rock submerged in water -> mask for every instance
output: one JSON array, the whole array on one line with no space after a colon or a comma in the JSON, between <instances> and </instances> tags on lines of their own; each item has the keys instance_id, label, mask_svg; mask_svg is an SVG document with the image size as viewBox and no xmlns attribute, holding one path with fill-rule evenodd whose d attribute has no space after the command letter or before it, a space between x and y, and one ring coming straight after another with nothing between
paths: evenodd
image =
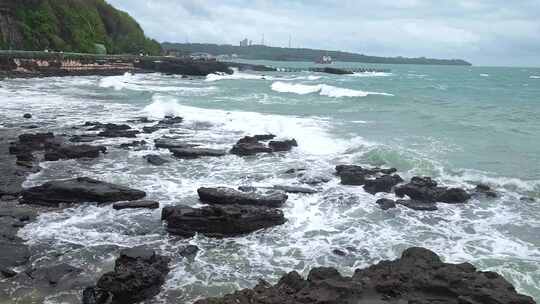
<instances>
[{"instance_id":1,"label":"rock submerged in water","mask_svg":"<svg viewBox=\"0 0 540 304\"><path fill-rule=\"evenodd\" d=\"M95 202L101 204L122 201L130 201L142 199L146 196L146 192L126 187L100 181L85 177L75 178L75 179L52 181L47 182L42 185L22 190L22 203L43 205L48 206L57 206L63 203L69 204L74 203Z\"/></svg>"},{"instance_id":2,"label":"rock submerged in water","mask_svg":"<svg viewBox=\"0 0 540 304\"><path fill-rule=\"evenodd\" d=\"M399 175L395 174L393 175L385 175L371 179L365 180L364 186L364 190L369 193L374 195L380 192L390 193L393 187L404 181Z\"/></svg>"},{"instance_id":3,"label":"rock submerged in water","mask_svg":"<svg viewBox=\"0 0 540 304\"><path fill-rule=\"evenodd\" d=\"M271 207L275 208L283 205L289 197L286 194L280 191L271 191L267 194L252 192L244 192L225 187L218 187L214 188L201 187L197 191L201 201L209 204L228 205L238 204L239 205L247 205Z\"/></svg>"},{"instance_id":4,"label":"rock submerged in water","mask_svg":"<svg viewBox=\"0 0 540 304\"><path fill-rule=\"evenodd\" d=\"M184 141L180 141L176 139L163 137L158 139L154 140L154 143L156 148L170 149L176 149L193 148L198 146L200 145L188 143Z\"/></svg>"},{"instance_id":5,"label":"rock submerged in water","mask_svg":"<svg viewBox=\"0 0 540 304\"><path fill-rule=\"evenodd\" d=\"M497 273L477 271L474 266L468 263L457 264L443 263L438 255L428 249L413 247L404 251L400 259L381 262L368 268L356 270L352 277L344 277L334 268L319 267L311 270L306 280L294 271L283 276L276 285L271 285L263 281L252 289L244 289L220 298L199 299L195 304L234 304L238 303L261 304L382 304L412 303L489 304L535 304L531 297L518 294L513 286Z\"/></svg>"},{"instance_id":6,"label":"rock submerged in water","mask_svg":"<svg viewBox=\"0 0 540 304\"><path fill-rule=\"evenodd\" d=\"M150 154L151 155L145 155L144 157L147 161L149 163L156 166L160 166L168 162L170 162L158 155L154 155Z\"/></svg>"},{"instance_id":7,"label":"rock submerged in water","mask_svg":"<svg viewBox=\"0 0 540 304\"><path fill-rule=\"evenodd\" d=\"M155 296L160 292L161 286L165 283L165 279L169 271L169 258L163 256L157 255L154 251L141 248L124 249L115 263L114 271L104 274L98 281L96 286L86 288L83 292L83 304L134 304L151 298Z\"/></svg>"},{"instance_id":8,"label":"rock submerged in water","mask_svg":"<svg viewBox=\"0 0 540 304\"><path fill-rule=\"evenodd\" d=\"M285 223L285 219L281 210L272 208L249 206L234 205L214 206L216 205L199 208L193 208L186 206L165 207L162 211L162 220L167 221L167 231L172 234L187 237L191 237L198 233L204 234L209 237L230 237L242 235L262 229L271 227Z\"/></svg>"}]
</instances>

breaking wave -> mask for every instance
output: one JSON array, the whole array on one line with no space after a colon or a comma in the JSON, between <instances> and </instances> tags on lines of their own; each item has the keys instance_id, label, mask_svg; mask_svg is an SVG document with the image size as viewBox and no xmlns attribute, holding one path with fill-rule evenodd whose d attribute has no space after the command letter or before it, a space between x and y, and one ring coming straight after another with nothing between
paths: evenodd
<instances>
[{"instance_id":1,"label":"breaking wave","mask_svg":"<svg viewBox=\"0 0 540 304\"><path fill-rule=\"evenodd\" d=\"M337 98L344 97L365 97L369 95L375 95L394 96L393 94L385 93L364 91L337 87L329 85L323 84L314 85L298 84L288 83L279 81L273 83L271 87L273 91L284 93L292 93L302 95L317 93L322 96Z\"/></svg>"}]
</instances>

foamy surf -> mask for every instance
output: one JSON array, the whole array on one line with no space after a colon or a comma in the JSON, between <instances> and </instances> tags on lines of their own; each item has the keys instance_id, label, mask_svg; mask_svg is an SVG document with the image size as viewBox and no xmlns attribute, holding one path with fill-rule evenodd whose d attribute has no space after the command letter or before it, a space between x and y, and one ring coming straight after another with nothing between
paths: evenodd
<instances>
[{"instance_id":1,"label":"foamy surf","mask_svg":"<svg viewBox=\"0 0 540 304\"><path fill-rule=\"evenodd\" d=\"M315 93L319 93L319 95L324 96L336 98L347 97L364 97L372 95L394 96L393 94L376 92L372 92L342 88L324 84L312 85L289 83L279 81L272 84L271 89L274 91L282 93L291 93L301 95L303 95Z\"/></svg>"},{"instance_id":2,"label":"foamy surf","mask_svg":"<svg viewBox=\"0 0 540 304\"><path fill-rule=\"evenodd\" d=\"M533 79L540 79L540 76L534 75L532 75L528 78Z\"/></svg>"},{"instance_id":3,"label":"foamy surf","mask_svg":"<svg viewBox=\"0 0 540 304\"><path fill-rule=\"evenodd\" d=\"M356 77L387 77L395 75L393 73L383 72L360 72L362 73L357 73L351 74L351 76Z\"/></svg>"}]
</instances>

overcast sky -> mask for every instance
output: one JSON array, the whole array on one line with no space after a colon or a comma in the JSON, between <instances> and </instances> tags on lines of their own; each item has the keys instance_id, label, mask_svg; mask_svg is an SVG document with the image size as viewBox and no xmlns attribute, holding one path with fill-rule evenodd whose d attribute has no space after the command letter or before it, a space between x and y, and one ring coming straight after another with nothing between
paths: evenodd
<instances>
[{"instance_id":1,"label":"overcast sky","mask_svg":"<svg viewBox=\"0 0 540 304\"><path fill-rule=\"evenodd\" d=\"M447 58L459 58L468 60L477 65L499 65L540 66L540 0L341 0L107 0L113 5L129 13L139 21L147 35L160 41L213 43L237 45L242 38L248 38L259 44L264 33L266 45L287 47L291 34L293 47L301 47L351 51L370 55Z\"/></svg>"}]
</instances>

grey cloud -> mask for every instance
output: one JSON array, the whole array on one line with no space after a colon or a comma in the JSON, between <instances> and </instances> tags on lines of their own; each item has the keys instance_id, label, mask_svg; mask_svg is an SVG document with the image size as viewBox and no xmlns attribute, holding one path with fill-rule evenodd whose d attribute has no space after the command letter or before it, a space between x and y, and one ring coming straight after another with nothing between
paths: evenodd
<instances>
[{"instance_id":1,"label":"grey cloud","mask_svg":"<svg viewBox=\"0 0 540 304\"><path fill-rule=\"evenodd\" d=\"M266 43L276 46L287 46L289 34L293 36L293 46L300 47L335 49L384 56L421 56L443 58L463 58L479 65L540 65L540 22L537 17L540 10L540 0L505 1L501 0L442 0L438 1L420 0L389 0L369 1L347 0L338 1L332 0L252 0L109 0L110 3L128 12L138 20L148 35L161 41L182 42L203 42L236 44L245 37L259 42L264 33Z\"/></svg>"}]
</instances>

